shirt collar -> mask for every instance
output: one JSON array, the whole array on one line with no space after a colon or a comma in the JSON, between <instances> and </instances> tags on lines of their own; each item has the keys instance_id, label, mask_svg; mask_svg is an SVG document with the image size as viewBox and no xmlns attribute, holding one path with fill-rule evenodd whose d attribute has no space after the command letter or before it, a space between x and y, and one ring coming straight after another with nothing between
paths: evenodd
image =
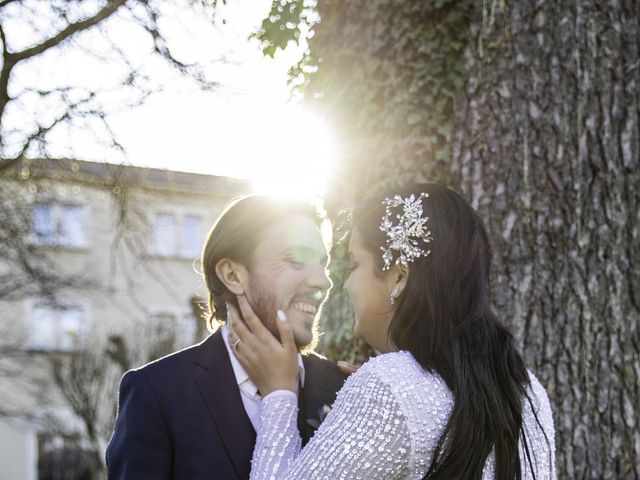
<instances>
[{"instance_id":1,"label":"shirt collar","mask_svg":"<svg viewBox=\"0 0 640 480\"><path fill-rule=\"evenodd\" d=\"M228 328L225 323L221 328L221 334L230 359L231 364L238 386L242 386L246 388L247 392L254 396L256 395L258 390L254 383L251 380L232 350L228 340ZM303 387L305 380L305 368L302 359L302 355L298 352L298 360L300 383Z\"/></svg>"}]
</instances>

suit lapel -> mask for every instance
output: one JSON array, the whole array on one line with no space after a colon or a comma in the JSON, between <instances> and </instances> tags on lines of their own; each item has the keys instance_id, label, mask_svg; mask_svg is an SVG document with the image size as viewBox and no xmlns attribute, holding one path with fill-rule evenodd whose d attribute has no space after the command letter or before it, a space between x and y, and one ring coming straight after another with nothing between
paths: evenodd
<instances>
[{"instance_id":1,"label":"suit lapel","mask_svg":"<svg viewBox=\"0 0 640 480\"><path fill-rule=\"evenodd\" d=\"M217 428L223 440L227 455L229 456L240 478L245 479L249 478L250 466L256 435L244 408L237 384L220 330L212 335L201 345L199 354L195 362L199 367L195 373L195 379L211 417Z\"/></svg>"},{"instance_id":2,"label":"suit lapel","mask_svg":"<svg viewBox=\"0 0 640 480\"><path fill-rule=\"evenodd\" d=\"M307 421L307 415L305 406L304 395L306 389L304 387L298 397L298 413L297 422L298 430L301 436L302 444L303 448L308 441L310 437L310 427Z\"/></svg>"},{"instance_id":3,"label":"suit lapel","mask_svg":"<svg viewBox=\"0 0 640 480\"><path fill-rule=\"evenodd\" d=\"M298 420L298 428L301 435L303 447L308 442L313 435L323 419L321 413L322 409L325 405L330 406L336 393L327 389L322 379L322 372L327 366L322 362L314 362L307 356L303 356L303 360L305 367L305 383L298 400L299 409Z\"/></svg>"}]
</instances>

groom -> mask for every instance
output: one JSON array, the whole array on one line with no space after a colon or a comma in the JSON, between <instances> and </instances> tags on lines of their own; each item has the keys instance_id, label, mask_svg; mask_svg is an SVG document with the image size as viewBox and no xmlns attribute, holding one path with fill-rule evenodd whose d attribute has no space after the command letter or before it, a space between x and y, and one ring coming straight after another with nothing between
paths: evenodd
<instances>
[{"instance_id":1,"label":"groom","mask_svg":"<svg viewBox=\"0 0 640 480\"><path fill-rule=\"evenodd\" d=\"M299 409L298 426L304 445L322 420L322 412L332 404L345 379L335 365L310 352L315 340L315 318L331 284L325 273L327 254L320 235L318 214L307 204L262 196L247 196L233 203L224 211L210 231L202 253L202 270L209 293L210 322L217 321L223 326L201 343L126 373L121 382L118 414L114 431L106 452L108 479L244 480L249 478L250 463L260 420L261 396L234 355L234 347L228 343L228 328L225 324L227 303L237 305L237 296L244 294L257 315L276 336L275 312L279 309L284 311L294 327L296 342L303 354L299 356Z\"/></svg>"}]
</instances>

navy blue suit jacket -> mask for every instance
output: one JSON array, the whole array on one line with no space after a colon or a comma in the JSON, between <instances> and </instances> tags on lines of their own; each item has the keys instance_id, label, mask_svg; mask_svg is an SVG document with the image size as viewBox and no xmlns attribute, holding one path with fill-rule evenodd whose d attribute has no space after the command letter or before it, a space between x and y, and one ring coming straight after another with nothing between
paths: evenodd
<instances>
[{"instance_id":1,"label":"navy blue suit jacket","mask_svg":"<svg viewBox=\"0 0 640 480\"><path fill-rule=\"evenodd\" d=\"M244 480L249 478L250 465L256 434L244 409L239 390L220 331L199 344L168 356L125 374L121 380L118 411L114 432L106 451L109 480L216 480ZM324 405L331 405L345 378L333 363L312 354L303 356L305 367L305 385L300 394L300 410L298 426L305 444L321 421L320 411Z\"/></svg>"}]
</instances>

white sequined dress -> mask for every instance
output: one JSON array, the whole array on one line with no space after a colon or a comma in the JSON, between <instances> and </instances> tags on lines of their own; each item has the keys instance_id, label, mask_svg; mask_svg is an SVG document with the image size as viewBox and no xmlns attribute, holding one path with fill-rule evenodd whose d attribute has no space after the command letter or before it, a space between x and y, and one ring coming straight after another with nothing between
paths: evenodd
<instances>
[{"instance_id":1,"label":"white sequined dress","mask_svg":"<svg viewBox=\"0 0 640 480\"><path fill-rule=\"evenodd\" d=\"M381 355L371 359L349 378L339 393L331 410L309 443L303 450L297 427L297 401L294 392L280 391L271 393L262 400L261 428L258 434L252 462L251 480L374 479L422 479L428 469L434 447L445 427L453 406L452 394L442 379L436 374L425 372L409 352L400 351ZM555 450L553 420L546 391L531 374L530 398L543 430L539 427L529 403L525 399L524 423L537 480L555 479ZM483 479L493 479L494 458L490 456L484 468ZM523 462L523 479L534 478ZM520 459L525 458L521 447Z\"/></svg>"}]
</instances>

